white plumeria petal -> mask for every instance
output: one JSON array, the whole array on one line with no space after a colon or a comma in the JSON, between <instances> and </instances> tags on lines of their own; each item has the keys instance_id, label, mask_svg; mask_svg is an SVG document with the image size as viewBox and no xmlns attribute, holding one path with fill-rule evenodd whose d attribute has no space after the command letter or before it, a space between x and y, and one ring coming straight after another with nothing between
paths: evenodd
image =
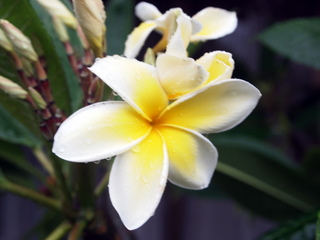
<instances>
[{"instance_id":1,"label":"white plumeria petal","mask_svg":"<svg viewBox=\"0 0 320 240\"><path fill-rule=\"evenodd\" d=\"M201 189L206 188L209 184L217 163L218 154L216 149L211 142L200 134L196 132L185 129L181 129L173 127L165 127L157 126L162 136L164 137L168 151L169 157L169 180L176 185L189 189Z\"/></svg>"},{"instance_id":2,"label":"white plumeria petal","mask_svg":"<svg viewBox=\"0 0 320 240\"><path fill-rule=\"evenodd\" d=\"M159 17L163 15L162 14L155 5L145 2L140 2L136 5L135 9L135 13L136 15L141 21L154 20Z\"/></svg>"},{"instance_id":3,"label":"white plumeria petal","mask_svg":"<svg viewBox=\"0 0 320 240\"><path fill-rule=\"evenodd\" d=\"M196 20L201 23L203 27L202 27L201 31L191 37L191 41L203 41L212 39L216 39L224 36L233 32L237 26L237 17L235 12L230 12L226 10L218 8L208 7L195 14L192 18Z\"/></svg>"},{"instance_id":4,"label":"white plumeria petal","mask_svg":"<svg viewBox=\"0 0 320 240\"><path fill-rule=\"evenodd\" d=\"M187 52L186 50L189 44L191 35L192 35L193 27L191 20L191 18L187 16L188 15L182 13L177 19L177 24L178 24L175 32L172 37L171 37L167 46L166 53L182 57L187 57Z\"/></svg>"},{"instance_id":5,"label":"white plumeria petal","mask_svg":"<svg viewBox=\"0 0 320 240\"><path fill-rule=\"evenodd\" d=\"M86 107L79 110L73 114L66 120L62 124L58 130L54 138L53 151L56 155L65 160L77 162L87 162L94 161L110 157L128 150L137 144L147 136L151 129L150 124L146 121L133 109L126 102L112 102L110 101L97 103Z\"/></svg>"},{"instance_id":6,"label":"white plumeria petal","mask_svg":"<svg viewBox=\"0 0 320 240\"><path fill-rule=\"evenodd\" d=\"M125 46L124 55L129 58L135 58L138 54L140 50L145 42L147 38L153 30L157 27L157 23L154 21L149 20L151 21L147 21L143 22L130 33L125 43Z\"/></svg>"},{"instance_id":7,"label":"white plumeria petal","mask_svg":"<svg viewBox=\"0 0 320 240\"><path fill-rule=\"evenodd\" d=\"M198 90L183 96L171 104L158 118L155 122L159 124L178 126L203 133L212 133L224 131L232 128L244 120L251 112L255 107L261 95L258 89L249 83L242 80L234 79L222 80L224 81L213 82Z\"/></svg>"},{"instance_id":8,"label":"white plumeria petal","mask_svg":"<svg viewBox=\"0 0 320 240\"><path fill-rule=\"evenodd\" d=\"M95 62L93 66L89 69L99 77L125 100L129 104L147 119L150 120L159 114L168 104L168 99L158 80L156 69L150 65L139 61L118 56L109 56Z\"/></svg>"},{"instance_id":9,"label":"white plumeria petal","mask_svg":"<svg viewBox=\"0 0 320 240\"><path fill-rule=\"evenodd\" d=\"M160 134L156 131L152 131L148 137L138 145L126 152L117 156L113 164L109 181L109 189L111 201L125 226L130 230L136 229L146 222L154 213L159 203L167 181L168 171L168 160L167 151L163 140Z\"/></svg>"},{"instance_id":10,"label":"white plumeria petal","mask_svg":"<svg viewBox=\"0 0 320 240\"><path fill-rule=\"evenodd\" d=\"M167 54L163 54L157 57L156 65L159 77L160 82L167 95L169 99L174 99L183 95L195 89L205 82L208 77L208 73L201 65L196 63L192 58L182 58L175 56Z\"/></svg>"},{"instance_id":11,"label":"white plumeria petal","mask_svg":"<svg viewBox=\"0 0 320 240\"><path fill-rule=\"evenodd\" d=\"M221 51L213 51L215 52L206 53L200 58L195 62L201 65L208 71L210 75L207 80L205 84L210 83L208 82L223 80L231 78L234 68L234 61L231 54L227 52Z\"/></svg>"}]
</instances>

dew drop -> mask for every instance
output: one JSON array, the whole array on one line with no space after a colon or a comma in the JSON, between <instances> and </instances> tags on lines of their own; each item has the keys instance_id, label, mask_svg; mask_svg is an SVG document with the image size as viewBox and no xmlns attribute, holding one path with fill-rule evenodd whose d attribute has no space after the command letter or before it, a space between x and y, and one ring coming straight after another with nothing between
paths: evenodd
<instances>
[{"instance_id":1,"label":"dew drop","mask_svg":"<svg viewBox=\"0 0 320 240\"><path fill-rule=\"evenodd\" d=\"M60 150L58 151L62 153L65 152L65 146L61 145L62 146L59 146L58 150Z\"/></svg>"},{"instance_id":2,"label":"dew drop","mask_svg":"<svg viewBox=\"0 0 320 240\"><path fill-rule=\"evenodd\" d=\"M150 162L149 165L150 163L150 168L154 168L154 164L151 160Z\"/></svg>"},{"instance_id":3,"label":"dew drop","mask_svg":"<svg viewBox=\"0 0 320 240\"><path fill-rule=\"evenodd\" d=\"M148 182L148 180L146 176L144 175L142 178L143 182L146 183Z\"/></svg>"},{"instance_id":4,"label":"dew drop","mask_svg":"<svg viewBox=\"0 0 320 240\"><path fill-rule=\"evenodd\" d=\"M85 141L87 145L90 145L92 143L92 139L91 138L87 138Z\"/></svg>"},{"instance_id":5,"label":"dew drop","mask_svg":"<svg viewBox=\"0 0 320 240\"><path fill-rule=\"evenodd\" d=\"M111 160L112 158L113 157L110 157L106 158L106 160Z\"/></svg>"},{"instance_id":6,"label":"dew drop","mask_svg":"<svg viewBox=\"0 0 320 240\"><path fill-rule=\"evenodd\" d=\"M115 96L119 96L117 92L113 91L112 90L112 94Z\"/></svg>"},{"instance_id":7,"label":"dew drop","mask_svg":"<svg viewBox=\"0 0 320 240\"><path fill-rule=\"evenodd\" d=\"M99 159L98 161L94 161L95 164L99 164L101 161Z\"/></svg>"},{"instance_id":8,"label":"dew drop","mask_svg":"<svg viewBox=\"0 0 320 240\"><path fill-rule=\"evenodd\" d=\"M132 148L132 151L136 153L140 152L140 147L138 146L136 146Z\"/></svg>"},{"instance_id":9,"label":"dew drop","mask_svg":"<svg viewBox=\"0 0 320 240\"><path fill-rule=\"evenodd\" d=\"M136 176L136 178L134 179L139 180L140 178L140 173L137 173Z\"/></svg>"}]
</instances>

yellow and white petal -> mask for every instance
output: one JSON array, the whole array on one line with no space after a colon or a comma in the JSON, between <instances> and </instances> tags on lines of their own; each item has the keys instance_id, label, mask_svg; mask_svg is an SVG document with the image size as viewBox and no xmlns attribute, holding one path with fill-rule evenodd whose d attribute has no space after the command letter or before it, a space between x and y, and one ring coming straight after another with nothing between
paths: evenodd
<instances>
[{"instance_id":1,"label":"yellow and white petal","mask_svg":"<svg viewBox=\"0 0 320 240\"><path fill-rule=\"evenodd\" d=\"M207 80L209 74L201 65L196 63L192 58L183 58L167 54L163 54L157 57L156 65L160 82L163 88L167 94L169 99L174 99L183 95L197 88Z\"/></svg>"},{"instance_id":2,"label":"yellow and white petal","mask_svg":"<svg viewBox=\"0 0 320 240\"><path fill-rule=\"evenodd\" d=\"M125 46L124 55L129 58L135 58L138 54L146 40L150 33L157 27L157 23L155 21L149 20L151 21L147 21L143 22L130 33L125 43Z\"/></svg>"},{"instance_id":3,"label":"yellow and white petal","mask_svg":"<svg viewBox=\"0 0 320 240\"><path fill-rule=\"evenodd\" d=\"M197 132L190 131L173 127L163 127L159 126L157 127L165 140L169 156L169 180L176 185L189 189L202 189L208 186L209 184L217 163L218 154L216 149L210 141Z\"/></svg>"},{"instance_id":4,"label":"yellow and white petal","mask_svg":"<svg viewBox=\"0 0 320 240\"><path fill-rule=\"evenodd\" d=\"M172 37L171 37L167 46L166 53L182 57L187 57L187 52L186 50L189 44L193 29L193 25L192 24L190 16L189 18L186 14L180 13L182 14L178 16L177 20L177 28L175 32Z\"/></svg>"},{"instance_id":5,"label":"yellow and white petal","mask_svg":"<svg viewBox=\"0 0 320 240\"><path fill-rule=\"evenodd\" d=\"M168 160L167 151L163 140L160 134L156 130L151 132L147 138L139 144L130 150L116 157L112 167L109 182L109 189L111 201L125 226L130 230L136 229L145 223L154 213L159 203L167 181L168 171Z\"/></svg>"},{"instance_id":6,"label":"yellow and white petal","mask_svg":"<svg viewBox=\"0 0 320 240\"><path fill-rule=\"evenodd\" d=\"M237 25L237 17L235 12L230 12L226 10L218 8L209 7L202 10L192 17L194 19L200 22L203 26L201 31L191 37L191 41L202 41L219 38L231 33L236 29Z\"/></svg>"},{"instance_id":7,"label":"yellow and white petal","mask_svg":"<svg viewBox=\"0 0 320 240\"><path fill-rule=\"evenodd\" d=\"M198 90L181 97L170 105L159 117L155 122L159 124L178 126L204 133L211 133L224 131L232 128L244 120L251 112L255 107L261 95L258 89L246 81L235 79L230 79L228 80L220 81L216 83L214 82Z\"/></svg>"},{"instance_id":8,"label":"yellow and white petal","mask_svg":"<svg viewBox=\"0 0 320 240\"><path fill-rule=\"evenodd\" d=\"M150 120L159 114L168 104L168 99L158 80L156 69L150 65L139 61L118 56L108 56L97 61L89 69L99 77L125 100L130 105L147 119Z\"/></svg>"},{"instance_id":9,"label":"yellow and white petal","mask_svg":"<svg viewBox=\"0 0 320 240\"><path fill-rule=\"evenodd\" d=\"M154 20L162 16L162 14L155 5L145 2L140 2L136 5L135 9L135 13L136 15L141 21Z\"/></svg>"},{"instance_id":10,"label":"yellow and white petal","mask_svg":"<svg viewBox=\"0 0 320 240\"><path fill-rule=\"evenodd\" d=\"M118 101L114 102L102 102L91 105L81 109L76 112L67 119L63 123L58 130L54 138L54 142L52 151L61 158L69 161L78 162L87 162L94 161L110 157L128 150L144 139L149 133L151 128L149 123L144 120L139 114L126 103Z\"/></svg>"},{"instance_id":11,"label":"yellow and white petal","mask_svg":"<svg viewBox=\"0 0 320 240\"><path fill-rule=\"evenodd\" d=\"M215 52L206 53L200 58L196 61L197 63L201 65L208 71L210 75L207 80L206 84L212 81L215 81L227 79L231 78L234 68L234 61L231 54L227 52L221 51L213 51Z\"/></svg>"}]
</instances>

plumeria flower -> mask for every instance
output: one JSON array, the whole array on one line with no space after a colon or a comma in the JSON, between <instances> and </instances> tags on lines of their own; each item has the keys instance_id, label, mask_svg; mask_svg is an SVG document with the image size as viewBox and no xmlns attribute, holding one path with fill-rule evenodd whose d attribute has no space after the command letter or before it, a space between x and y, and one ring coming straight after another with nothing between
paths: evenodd
<instances>
[{"instance_id":1,"label":"plumeria flower","mask_svg":"<svg viewBox=\"0 0 320 240\"><path fill-rule=\"evenodd\" d=\"M193 42L210 40L219 38L231 33L234 31L237 25L237 18L235 12L230 12L220 8L208 7L200 11L191 18L184 13L181 8L172 8L163 14L152 4L144 2L140 2L135 9L136 14L143 22L137 27L133 31L129 36L125 44L125 50L124 55L130 58L136 57L150 33L154 30L160 32L163 36L159 43L154 47L155 53L164 50L173 33L175 32L177 24L176 19L181 15L187 16L190 20L193 26L192 31L192 36L191 41Z\"/></svg>"},{"instance_id":2,"label":"plumeria flower","mask_svg":"<svg viewBox=\"0 0 320 240\"><path fill-rule=\"evenodd\" d=\"M183 96L173 102L169 100L160 83L161 78L165 77L159 68L139 61L118 56L109 56L95 62L90 70L99 77L116 92L125 101L111 101L101 102L82 108L69 117L60 127L54 138L53 153L66 160L76 162L87 162L108 159L112 156L117 155L112 166L109 182L109 190L111 201L127 229L136 229L146 222L154 213L161 199L167 180L178 186L189 189L202 189L208 186L217 163L218 154L216 149L210 141L201 134L215 133L227 130L235 126L245 119L255 107L260 96L260 91L246 81L235 79L227 79L219 81L213 81L204 87ZM180 79L188 78L191 74L188 68L178 72Z\"/></svg>"},{"instance_id":3,"label":"plumeria flower","mask_svg":"<svg viewBox=\"0 0 320 240\"><path fill-rule=\"evenodd\" d=\"M214 81L220 81L231 78L234 67L234 61L231 54L223 51L214 51L209 53L205 53L203 56L196 60L188 56L186 49L192 37L192 25L186 16L181 15L177 19L177 28L169 42L165 53L158 56L156 64L159 71L160 78L159 80L169 99L175 99L204 87L208 84ZM184 78L178 77L184 74ZM187 73L185 69L189 69ZM187 77L186 73L190 74Z\"/></svg>"}]
</instances>

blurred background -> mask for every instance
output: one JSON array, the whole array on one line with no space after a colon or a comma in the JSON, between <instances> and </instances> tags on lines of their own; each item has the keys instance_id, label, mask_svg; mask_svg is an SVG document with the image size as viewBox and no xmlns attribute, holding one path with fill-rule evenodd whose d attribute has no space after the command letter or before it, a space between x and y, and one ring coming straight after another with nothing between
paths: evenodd
<instances>
[{"instance_id":1,"label":"blurred background","mask_svg":"<svg viewBox=\"0 0 320 240\"><path fill-rule=\"evenodd\" d=\"M201 57L205 52L220 50L232 53L235 61L235 69L233 77L246 80L256 86L262 93L262 97L257 107L246 120L234 129L227 132L208 136L218 149L220 163L208 189L200 191L189 191L178 188L169 183L159 207L152 218L144 225L133 233L137 240L230 240L281 239L315 239L317 214L320 204L320 47L320 0L246 0L242 1L230 0L209 1L205 0L183 0L157 1L148 1L157 6L162 13L173 7L181 7L190 17L207 6L217 7L237 12L238 26L234 33L220 39L209 41L192 48L194 58ZM44 209L29 201L5 192L0 193L0 239L6 240L29 239L37 239L27 234L33 229L37 228L37 222L44 216ZM109 54L121 54L120 50L124 42L112 36L117 36L122 26L112 21L124 13L125 0L121 4L109 6L109 1L105 1L106 6L114 8L108 17L108 37L116 40L109 40ZM128 19L125 26L137 26L140 22L136 17L134 23Z\"/></svg>"}]
</instances>

